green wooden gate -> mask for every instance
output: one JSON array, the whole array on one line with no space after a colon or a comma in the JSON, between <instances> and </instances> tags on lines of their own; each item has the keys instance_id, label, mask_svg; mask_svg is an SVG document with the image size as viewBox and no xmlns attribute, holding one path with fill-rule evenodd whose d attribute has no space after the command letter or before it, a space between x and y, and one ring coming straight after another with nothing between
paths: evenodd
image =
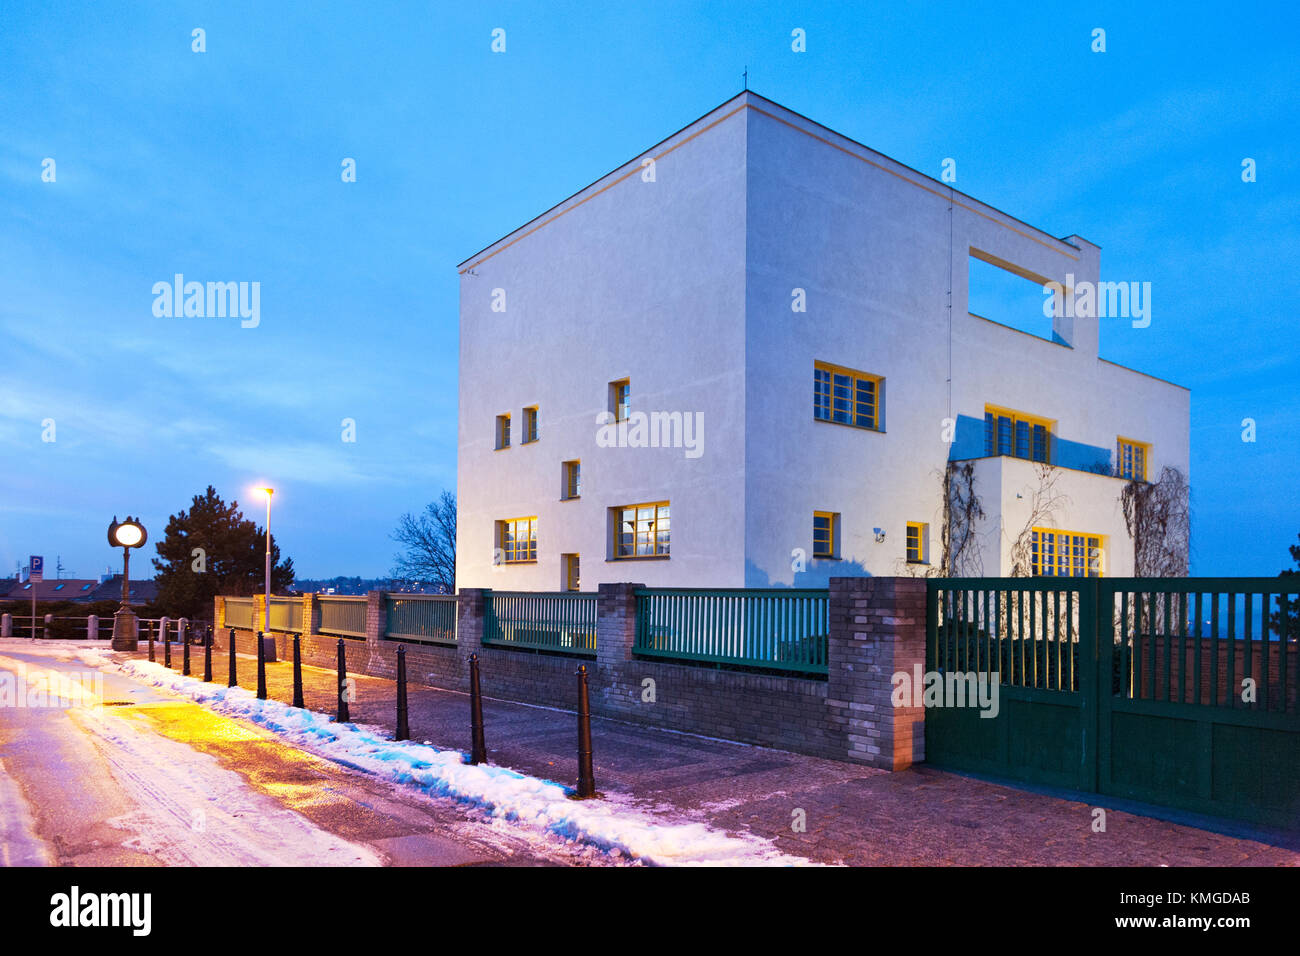
<instances>
[{"instance_id":1,"label":"green wooden gate","mask_svg":"<svg viewBox=\"0 0 1300 956\"><path fill-rule=\"evenodd\" d=\"M1255 822L1300 829L1300 657L1297 647L1300 595L1283 579L1004 578L1000 579L932 579L928 586L927 670L940 679L926 713L926 756L932 764L1029 782L1100 793ZM952 692L963 687L957 675L997 683L997 717L987 717Z\"/></svg>"}]
</instances>

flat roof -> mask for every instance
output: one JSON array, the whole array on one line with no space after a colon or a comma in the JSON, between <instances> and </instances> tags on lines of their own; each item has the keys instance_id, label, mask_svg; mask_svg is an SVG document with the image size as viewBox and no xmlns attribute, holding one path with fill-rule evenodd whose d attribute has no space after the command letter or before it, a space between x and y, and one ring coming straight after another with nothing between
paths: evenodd
<instances>
[{"instance_id":1,"label":"flat roof","mask_svg":"<svg viewBox=\"0 0 1300 956\"><path fill-rule=\"evenodd\" d=\"M991 210L1053 241L1074 249L1079 248L1064 238L1052 235L1044 230L957 189L951 184L939 180L793 110L752 90L745 90L729 98L687 124L638 153L631 159L620 164L514 229L488 244L457 264L458 270L494 247L531 226L626 166L645 153L652 151L692 128L736 100L754 98L782 110L807 123L892 163L941 189Z\"/></svg>"}]
</instances>

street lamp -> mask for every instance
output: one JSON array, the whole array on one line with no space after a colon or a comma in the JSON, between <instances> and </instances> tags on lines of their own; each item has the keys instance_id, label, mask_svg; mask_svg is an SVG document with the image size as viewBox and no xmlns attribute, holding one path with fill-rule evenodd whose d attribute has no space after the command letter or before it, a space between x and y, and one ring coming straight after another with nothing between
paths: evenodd
<instances>
[{"instance_id":1,"label":"street lamp","mask_svg":"<svg viewBox=\"0 0 1300 956\"><path fill-rule=\"evenodd\" d=\"M147 540L147 531L139 521L128 515L125 521L119 523L115 515L108 529L108 539L110 546L123 547L123 577L120 609L115 613L112 646L116 650L136 650L138 643L138 623L129 601L129 555L132 548L142 547Z\"/></svg>"},{"instance_id":2,"label":"street lamp","mask_svg":"<svg viewBox=\"0 0 1300 956\"><path fill-rule=\"evenodd\" d=\"M263 635L271 634L270 621L271 571L271 542L270 523L271 503L274 489L269 487L263 487L256 489L265 494L267 507L265 531L266 535L264 591L264 624Z\"/></svg>"}]
</instances>

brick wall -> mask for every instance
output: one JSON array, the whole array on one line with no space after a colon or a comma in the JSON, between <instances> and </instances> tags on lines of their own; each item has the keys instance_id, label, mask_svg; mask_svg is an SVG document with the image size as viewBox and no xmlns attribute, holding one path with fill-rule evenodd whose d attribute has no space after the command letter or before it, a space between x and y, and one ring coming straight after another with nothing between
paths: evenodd
<instances>
[{"instance_id":1,"label":"brick wall","mask_svg":"<svg viewBox=\"0 0 1300 956\"><path fill-rule=\"evenodd\" d=\"M636 658L633 652L636 623L635 583L600 585L596 660L482 645L485 591L465 588L458 593L456 646L406 643L409 680L426 685L468 691L468 655L478 654L484 696L576 710L578 664L588 664L592 713L649 725L899 770L924 759L923 711L890 706L891 674L924 661L925 582L909 578L844 578L830 581L829 679L772 675ZM348 672L394 679L398 642L382 639L383 595L368 595L366 640L345 639ZM304 631L301 642L304 663L334 668L339 638ZM239 630L235 645L241 653L256 653L254 634ZM276 634L277 657L292 660L292 635ZM216 636L220 647L229 641L224 627ZM309 596L304 598L304 624L308 618Z\"/></svg>"}]
</instances>

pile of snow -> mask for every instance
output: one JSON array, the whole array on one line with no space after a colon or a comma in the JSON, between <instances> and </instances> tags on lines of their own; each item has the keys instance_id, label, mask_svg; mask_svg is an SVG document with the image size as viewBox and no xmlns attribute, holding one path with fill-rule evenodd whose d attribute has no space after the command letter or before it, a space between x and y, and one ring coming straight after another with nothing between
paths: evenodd
<instances>
[{"instance_id":1,"label":"pile of snow","mask_svg":"<svg viewBox=\"0 0 1300 956\"><path fill-rule=\"evenodd\" d=\"M410 742L393 742L381 729L365 725L335 723L329 716L271 700L261 701L250 690L208 684L146 661L128 660L114 662L119 669L146 682L180 694L221 713L250 720L305 750L401 784L412 785L432 795L449 797L487 810L491 815L652 865L809 865L809 860L780 853L770 842L748 834L730 836L701 823L653 816L632 807L603 801L573 801L564 786L497 766L470 766L461 752Z\"/></svg>"}]
</instances>

